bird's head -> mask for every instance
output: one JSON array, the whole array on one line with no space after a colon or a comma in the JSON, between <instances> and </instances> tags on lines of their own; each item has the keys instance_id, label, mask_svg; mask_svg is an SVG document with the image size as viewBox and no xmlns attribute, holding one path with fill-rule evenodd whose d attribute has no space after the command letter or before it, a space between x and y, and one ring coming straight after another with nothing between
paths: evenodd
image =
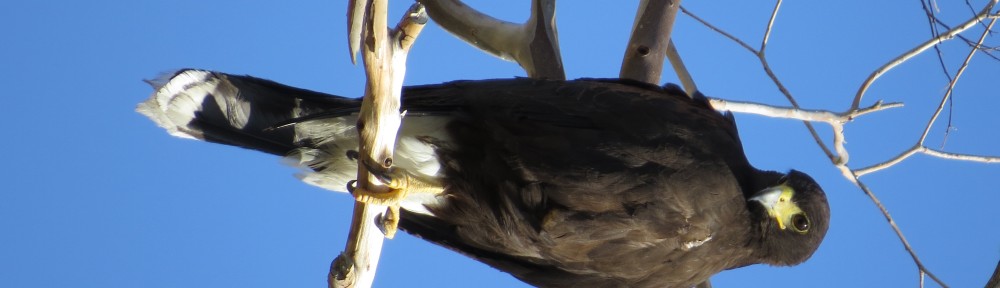
<instances>
[{"instance_id":1,"label":"bird's head","mask_svg":"<svg viewBox=\"0 0 1000 288\"><path fill-rule=\"evenodd\" d=\"M802 263L810 257L820 245L829 227L830 212L825 193L811 177L799 171L791 170L788 174L766 183L766 188L758 191L748 199L748 205L758 228L758 261L772 265L787 266Z\"/></svg>"}]
</instances>

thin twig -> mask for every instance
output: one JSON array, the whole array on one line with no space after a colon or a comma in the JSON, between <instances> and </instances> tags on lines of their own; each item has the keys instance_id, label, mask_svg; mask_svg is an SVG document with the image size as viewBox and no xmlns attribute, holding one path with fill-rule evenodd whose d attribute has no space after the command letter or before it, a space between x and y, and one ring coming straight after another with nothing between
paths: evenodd
<instances>
[{"instance_id":1,"label":"thin twig","mask_svg":"<svg viewBox=\"0 0 1000 288\"><path fill-rule=\"evenodd\" d=\"M942 111L945 105L950 98L958 81L961 77L971 61L972 57L979 51L976 47L970 50L955 76L950 82L947 90L938 107L927 125L918 142L922 146L934 123ZM977 45L981 44L989 34L989 29L995 24L997 19L995 18L989 22L987 29L983 33L980 38Z\"/></svg>"},{"instance_id":2,"label":"thin twig","mask_svg":"<svg viewBox=\"0 0 1000 288\"><path fill-rule=\"evenodd\" d=\"M937 44L952 38L970 28L974 26L980 21L989 17L996 18L990 14L992 7L996 4L998 0L992 0L981 12L971 19L955 28L948 31L921 44L893 59L874 71L863 83L856 94L854 99L851 105L851 109L856 109L860 104L862 98L874 81L890 70L916 56Z\"/></svg>"},{"instance_id":3,"label":"thin twig","mask_svg":"<svg viewBox=\"0 0 1000 288\"><path fill-rule=\"evenodd\" d=\"M939 37L939 32L935 23L936 17L926 3L927 0L921 0L921 5L923 10L928 18L928 23L930 27L932 37ZM937 59L946 78L951 81L952 77L945 63L943 54L940 48L940 43L933 46L935 50Z\"/></svg>"},{"instance_id":4,"label":"thin twig","mask_svg":"<svg viewBox=\"0 0 1000 288\"><path fill-rule=\"evenodd\" d=\"M928 2L931 0L921 0L921 6L924 11L927 18L931 34L931 36L936 37L939 35L938 27L935 23L936 17L932 9L928 7ZM951 98L949 102L947 127L944 134L941 147L944 148L953 125L954 98ZM936 54L936 57L943 73L949 82L953 80L945 62L944 57L939 44L933 46Z\"/></svg>"},{"instance_id":5,"label":"thin twig","mask_svg":"<svg viewBox=\"0 0 1000 288\"><path fill-rule=\"evenodd\" d=\"M1000 47L981 45L979 48L989 57L996 61L1000 61L1000 57L992 53L996 51L1000 51ZM956 37L960 39L965 43L971 47L976 47L975 42L969 39L962 35L956 35ZM936 18L934 18L935 23L940 26L950 30L952 28L941 20ZM993 16L994 19L997 16Z\"/></svg>"},{"instance_id":6,"label":"thin twig","mask_svg":"<svg viewBox=\"0 0 1000 288\"><path fill-rule=\"evenodd\" d=\"M943 151L923 146L914 146L889 160L867 167L853 170L859 177L891 167L897 164L915 154L920 153L939 158L945 159L984 163L1000 163L1000 157L956 153Z\"/></svg>"},{"instance_id":7,"label":"thin twig","mask_svg":"<svg viewBox=\"0 0 1000 288\"><path fill-rule=\"evenodd\" d=\"M870 173L879 171L893 166L897 164L916 153L920 150L921 146L916 145L900 153L895 157L883 162L867 167L859 169L854 170L854 172L858 177L863 176Z\"/></svg>"},{"instance_id":8,"label":"thin twig","mask_svg":"<svg viewBox=\"0 0 1000 288\"><path fill-rule=\"evenodd\" d=\"M780 7L782 3L782 0L777 0L775 5L773 9L765 30L764 37L763 35L760 48L760 52L757 54L763 54L765 50L774 24Z\"/></svg>"},{"instance_id":9,"label":"thin twig","mask_svg":"<svg viewBox=\"0 0 1000 288\"><path fill-rule=\"evenodd\" d=\"M869 188L862 182L858 179L859 175L852 175L855 183L871 200L883 214L889 224L920 271L921 271L933 280L943 287L947 288L948 286L941 280L927 269L923 264L894 220L887 209Z\"/></svg>"},{"instance_id":10,"label":"thin twig","mask_svg":"<svg viewBox=\"0 0 1000 288\"><path fill-rule=\"evenodd\" d=\"M998 161L996 157L982 156L953 153L930 149L926 147L925 142L928 135L936 120L940 115L953 91L955 86L968 66L978 49L972 48L960 67L955 76L949 84L946 92L936 109L929 120L916 144L912 147L896 156L886 161L863 168L854 171L859 177L874 172L876 172L891 167L917 153L921 153L940 158L970 161L988 163L995 163ZM989 33L989 29L986 29L979 39L979 43L983 42ZM995 24L997 19L993 17L987 26L990 28Z\"/></svg>"},{"instance_id":11,"label":"thin twig","mask_svg":"<svg viewBox=\"0 0 1000 288\"><path fill-rule=\"evenodd\" d=\"M928 155L944 159L958 160L965 161L984 163L1000 163L1000 157L990 156L986 156L966 154L962 154L942 151L926 147L921 147L920 152Z\"/></svg>"},{"instance_id":12,"label":"thin twig","mask_svg":"<svg viewBox=\"0 0 1000 288\"><path fill-rule=\"evenodd\" d=\"M747 44L738 38L732 35L717 27L702 19L691 12L687 10L681 5L679 8L681 12L690 17L711 30L735 42L742 47L754 54L759 54L757 50Z\"/></svg>"},{"instance_id":13,"label":"thin twig","mask_svg":"<svg viewBox=\"0 0 1000 288\"><path fill-rule=\"evenodd\" d=\"M925 281L926 275L925 271L918 269L919 279L919 286L920 288L924 288L925 286Z\"/></svg>"},{"instance_id":14,"label":"thin twig","mask_svg":"<svg viewBox=\"0 0 1000 288\"><path fill-rule=\"evenodd\" d=\"M755 49L745 42L704 20L682 7L679 8L682 12L708 28L735 42L756 56L761 64L766 73L794 108L798 109L799 107L797 102L788 90L774 73L767 61L765 53L766 45L778 12L782 2L778 0L769 19L765 32L764 39L760 42L762 43L761 50ZM823 141L814 127L808 122L803 122L809 132L818 145L832 163L837 165L846 164L848 160L847 150L842 147L836 147L837 154L831 151ZM843 141L835 142L835 144L843 144ZM836 135L834 139L838 139Z\"/></svg>"},{"instance_id":15,"label":"thin twig","mask_svg":"<svg viewBox=\"0 0 1000 288\"><path fill-rule=\"evenodd\" d=\"M699 91L697 86L692 76L686 67L672 39L668 43L666 56L676 74L684 89L690 97Z\"/></svg>"}]
</instances>

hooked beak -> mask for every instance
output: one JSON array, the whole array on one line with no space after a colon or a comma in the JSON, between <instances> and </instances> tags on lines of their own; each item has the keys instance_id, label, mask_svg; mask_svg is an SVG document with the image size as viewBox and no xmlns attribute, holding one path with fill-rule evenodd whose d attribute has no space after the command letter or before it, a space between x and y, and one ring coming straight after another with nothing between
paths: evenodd
<instances>
[{"instance_id":1,"label":"hooked beak","mask_svg":"<svg viewBox=\"0 0 1000 288\"><path fill-rule=\"evenodd\" d=\"M757 201L764 207L770 217L776 221L780 229L785 230L786 226L791 220L791 216L802 212L802 210L794 203L791 200L794 195L794 190L786 184L782 184L777 186L767 188L758 192L751 197L748 201Z\"/></svg>"}]
</instances>

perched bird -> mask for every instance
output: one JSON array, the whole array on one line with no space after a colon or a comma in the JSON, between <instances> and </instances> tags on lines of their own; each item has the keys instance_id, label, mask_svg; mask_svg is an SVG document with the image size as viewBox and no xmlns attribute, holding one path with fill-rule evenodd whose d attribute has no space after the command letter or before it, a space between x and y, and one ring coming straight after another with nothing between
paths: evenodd
<instances>
[{"instance_id":1,"label":"perched bird","mask_svg":"<svg viewBox=\"0 0 1000 288\"><path fill-rule=\"evenodd\" d=\"M661 87L618 80L585 79L570 81L509 79L501 80L463 81L403 88L402 104L406 114L399 132L391 175L381 175L409 193L401 201L401 230L459 252L504 271L532 285L547 287L690 287L721 271L759 263L780 266L796 265L808 259L819 246L828 229L829 207L823 190L809 175L793 170L786 173L759 170L748 164L732 116L718 113L700 95L691 98L674 86ZM339 192L356 176L357 116L362 101L290 87L263 79L199 70L183 70L154 82L155 93L137 109L173 135L253 149L285 157L288 161L311 168L299 176L305 182Z\"/></svg>"}]
</instances>

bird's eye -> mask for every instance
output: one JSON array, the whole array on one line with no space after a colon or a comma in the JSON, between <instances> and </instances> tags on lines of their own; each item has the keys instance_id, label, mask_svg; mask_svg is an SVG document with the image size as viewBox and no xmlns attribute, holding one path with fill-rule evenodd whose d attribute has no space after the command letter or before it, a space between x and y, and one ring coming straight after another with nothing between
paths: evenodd
<instances>
[{"instance_id":1,"label":"bird's eye","mask_svg":"<svg viewBox=\"0 0 1000 288\"><path fill-rule=\"evenodd\" d=\"M792 216L792 225L795 231L801 233L805 233L809 231L810 225L810 221L808 217L803 213L799 213Z\"/></svg>"}]
</instances>

